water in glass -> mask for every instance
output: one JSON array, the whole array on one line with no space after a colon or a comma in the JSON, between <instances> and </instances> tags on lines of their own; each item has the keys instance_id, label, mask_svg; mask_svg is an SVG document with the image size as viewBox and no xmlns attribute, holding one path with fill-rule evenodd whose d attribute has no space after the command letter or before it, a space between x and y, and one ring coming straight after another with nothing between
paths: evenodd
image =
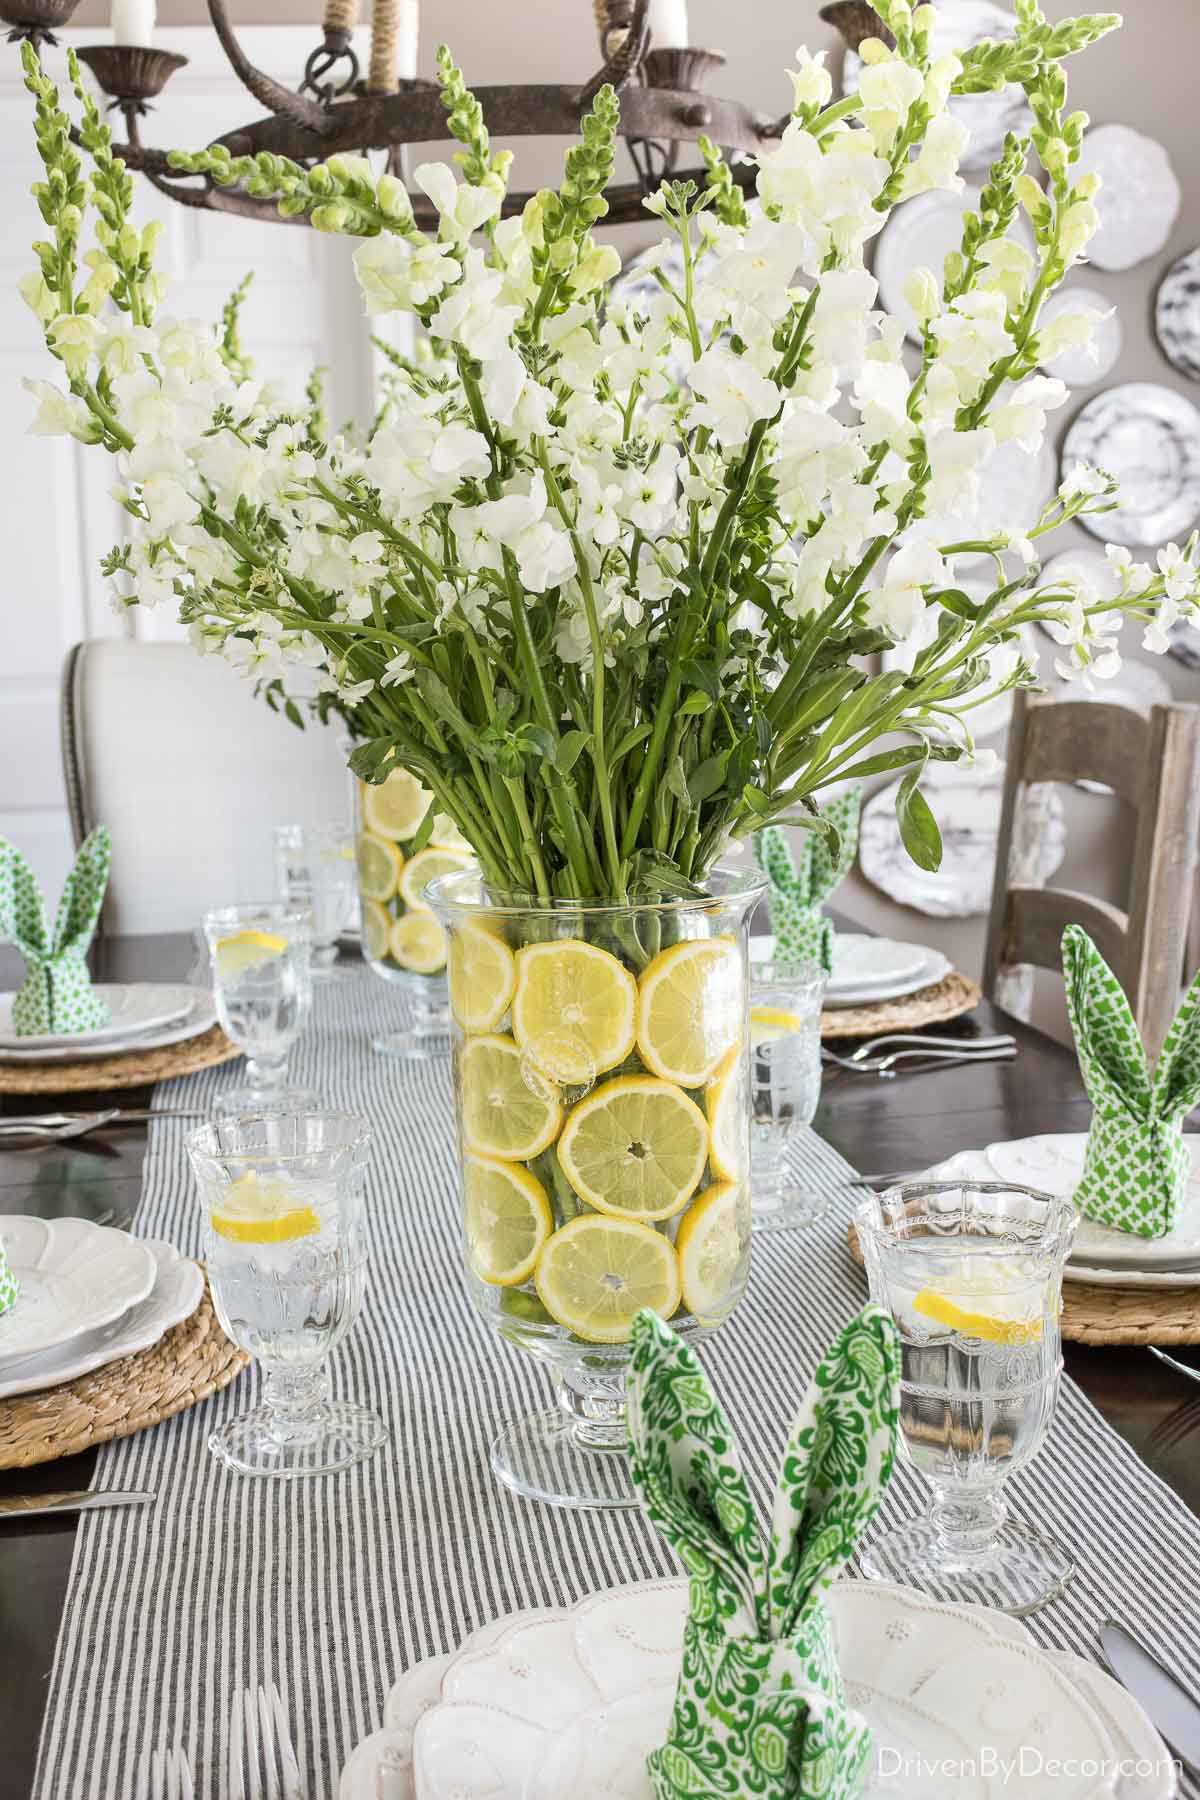
<instances>
[{"instance_id":1,"label":"water in glass","mask_svg":"<svg viewBox=\"0 0 1200 1800\"><path fill-rule=\"evenodd\" d=\"M330 973L337 961L339 936L349 927L357 896L353 834L347 825L304 826L291 824L276 827L275 837L277 882L281 901L294 910L308 910L312 917L313 971L318 977Z\"/></svg>"},{"instance_id":2,"label":"water in glass","mask_svg":"<svg viewBox=\"0 0 1200 1800\"><path fill-rule=\"evenodd\" d=\"M812 1122L821 1095L820 1018L825 974L815 965L773 963L751 964L750 1070L751 1074L751 1163L754 1224L759 1230L811 1224L825 1208L818 1196L789 1184L786 1166L787 1144L796 1130Z\"/></svg>"}]
</instances>

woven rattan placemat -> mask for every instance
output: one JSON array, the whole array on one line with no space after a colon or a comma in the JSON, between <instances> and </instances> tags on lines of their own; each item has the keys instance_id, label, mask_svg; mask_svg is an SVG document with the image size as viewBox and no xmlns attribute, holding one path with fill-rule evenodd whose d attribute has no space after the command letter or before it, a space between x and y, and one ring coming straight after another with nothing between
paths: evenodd
<instances>
[{"instance_id":1,"label":"woven rattan placemat","mask_svg":"<svg viewBox=\"0 0 1200 1800\"><path fill-rule=\"evenodd\" d=\"M1094 1287L1065 1280L1063 1286L1062 1336L1067 1340L1097 1347L1123 1345L1183 1345L1200 1343L1200 1286L1160 1289ZM863 1260L855 1226L848 1226L849 1247L854 1260L861 1268Z\"/></svg>"},{"instance_id":2,"label":"woven rattan placemat","mask_svg":"<svg viewBox=\"0 0 1200 1800\"><path fill-rule=\"evenodd\" d=\"M216 1317L207 1284L202 1301L190 1318L167 1331L156 1344L65 1384L0 1401L0 1469L24 1467L72 1455L111 1439L125 1437L163 1421L209 1397L231 1383L251 1359L226 1337Z\"/></svg>"},{"instance_id":3,"label":"woven rattan placemat","mask_svg":"<svg viewBox=\"0 0 1200 1800\"><path fill-rule=\"evenodd\" d=\"M140 1052L134 1050L102 1057L50 1063L0 1063L0 1094L38 1094L140 1087L229 1061L241 1054L218 1025L213 1025L207 1032L178 1043Z\"/></svg>"},{"instance_id":4,"label":"woven rattan placemat","mask_svg":"<svg viewBox=\"0 0 1200 1800\"><path fill-rule=\"evenodd\" d=\"M940 981L903 997L854 1008L826 1009L821 1016L821 1035L823 1039L861 1037L893 1031L908 1031L954 1019L981 1003L982 992L978 985L955 970Z\"/></svg>"}]
</instances>

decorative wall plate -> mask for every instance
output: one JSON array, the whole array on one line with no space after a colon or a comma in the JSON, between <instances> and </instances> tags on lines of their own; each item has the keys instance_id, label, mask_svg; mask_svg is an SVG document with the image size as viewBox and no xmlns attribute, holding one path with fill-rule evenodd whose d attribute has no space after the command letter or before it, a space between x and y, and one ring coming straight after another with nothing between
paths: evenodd
<instances>
[{"instance_id":1,"label":"decorative wall plate","mask_svg":"<svg viewBox=\"0 0 1200 1800\"><path fill-rule=\"evenodd\" d=\"M949 110L971 133L961 164L962 170L975 171L988 168L1001 152L1008 131L1025 132L1032 121L1022 88L1011 84L999 92L957 96L950 101ZM1011 10L990 0L940 0L931 36L931 53L934 58L968 49L986 40L1006 40L1015 36L1016 20ZM862 65L857 52L848 49L842 64L842 93L856 92Z\"/></svg>"},{"instance_id":2,"label":"decorative wall plate","mask_svg":"<svg viewBox=\"0 0 1200 1800\"><path fill-rule=\"evenodd\" d=\"M946 522L953 535L943 541L954 542L990 538L1008 529L1029 530L1037 521L1056 488L1056 458L1048 439L1037 453L1030 455L1015 440L999 444L981 465L981 491L976 509L969 515ZM993 567L989 555L985 554L960 554L955 560L961 567Z\"/></svg>"},{"instance_id":3,"label":"decorative wall plate","mask_svg":"<svg viewBox=\"0 0 1200 1800\"><path fill-rule=\"evenodd\" d=\"M922 786L942 832L943 856L938 871L920 871L904 850L895 813L896 783L875 793L864 807L860 829L859 861L864 877L894 901L936 918L985 916L990 907L1004 782L1003 764L989 771L952 764L932 765ZM1033 885L1043 885L1061 865L1066 847L1065 817L1061 798L1050 784L1028 787L1019 819L1017 850L1022 879Z\"/></svg>"},{"instance_id":4,"label":"decorative wall plate","mask_svg":"<svg viewBox=\"0 0 1200 1800\"><path fill-rule=\"evenodd\" d=\"M1072 179L1077 182L1082 174L1099 173L1103 186L1095 199L1101 222L1087 249L1088 260L1097 268L1108 271L1123 271L1157 254L1165 247L1180 211L1181 189L1166 150L1159 142L1121 123L1095 127L1085 134L1079 159L1072 168Z\"/></svg>"},{"instance_id":5,"label":"decorative wall plate","mask_svg":"<svg viewBox=\"0 0 1200 1800\"><path fill-rule=\"evenodd\" d=\"M148 1296L107 1325L80 1335L64 1345L29 1356L7 1360L0 1366L0 1400L56 1386L155 1344L172 1327L189 1318L199 1305L204 1292L204 1275L199 1263L182 1257L170 1244L157 1240L142 1240L157 1265L154 1284Z\"/></svg>"},{"instance_id":6,"label":"decorative wall plate","mask_svg":"<svg viewBox=\"0 0 1200 1800\"><path fill-rule=\"evenodd\" d=\"M1122 506L1079 520L1096 537L1128 546L1155 545L1186 536L1200 514L1200 412L1185 396L1159 384L1131 383L1115 387L1091 399L1072 420L1061 449L1064 476L1079 461L1107 471L1120 483Z\"/></svg>"},{"instance_id":7,"label":"decorative wall plate","mask_svg":"<svg viewBox=\"0 0 1200 1800\"><path fill-rule=\"evenodd\" d=\"M96 984L93 990L108 1006L109 1018L105 1024L80 1033L42 1033L25 1036L18 1036L12 1026L12 1005L15 997L11 992L0 994L0 1051L19 1050L68 1049L73 1052L84 1046L104 1043L109 1051L117 1046L119 1040L137 1036L181 1019L190 1012L196 997L195 990L182 984L135 983L131 984Z\"/></svg>"},{"instance_id":8,"label":"decorative wall plate","mask_svg":"<svg viewBox=\"0 0 1200 1800\"><path fill-rule=\"evenodd\" d=\"M873 269L879 284L879 305L904 322L907 336L913 343L920 343L922 335L915 316L903 293L904 285L911 270L920 264L930 268L941 285L945 256L961 246L964 214L978 208L980 189L968 186L958 193L932 191L900 204L891 215L878 240ZM1034 236L1024 214L1018 211L1008 235L1034 250Z\"/></svg>"},{"instance_id":9,"label":"decorative wall plate","mask_svg":"<svg viewBox=\"0 0 1200 1800\"><path fill-rule=\"evenodd\" d=\"M393 1687L386 1705L387 1726L359 1747L341 1774L339 1800L532 1800L568 1794L649 1800L645 1756L663 1738L672 1701L688 1595L684 1581L658 1581L612 1590L556 1614L514 1615L448 1659L417 1665ZM841 1581L827 1594L848 1700L869 1718L876 1750L861 1800L917 1793L909 1777L897 1788L897 1771L953 1761L955 1800L999 1800L992 1778L977 1772L983 1743L1015 1765L1005 1789L1027 1800L1044 1800L1044 1757L1019 1757L1019 1747L1039 1748L1087 1770L1061 1780L1062 1800L1169 1800L1176 1789L1169 1757L1142 1710L1111 1678L1081 1658L1039 1651L1021 1623L981 1608L939 1605L910 1590L877 1583Z\"/></svg>"},{"instance_id":10,"label":"decorative wall plate","mask_svg":"<svg viewBox=\"0 0 1200 1800\"><path fill-rule=\"evenodd\" d=\"M1118 312L1107 297L1094 288L1073 287L1056 291L1043 306L1038 327L1044 327L1061 315L1089 308L1107 315L1095 326L1092 343L1094 356L1083 350L1066 351L1042 365L1046 373L1063 381L1069 386L1082 386L1096 383L1109 374L1119 359L1122 347L1123 333Z\"/></svg>"},{"instance_id":11,"label":"decorative wall plate","mask_svg":"<svg viewBox=\"0 0 1200 1800\"><path fill-rule=\"evenodd\" d=\"M0 1318L0 1374L12 1360L48 1350L112 1322L148 1296L155 1282L158 1266L147 1245L124 1232L70 1216L44 1220L27 1214L0 1217L0 1240L22 1288L16 1304Z\"/></svg>"},{"instance_id":12,"label":"decorative wall plate","mask_svg":"<svg viewBox=\"0 0 1200 1800\"><path fill-rule=\"evenodd\" d=\"M1158 289L1155 308L1155 325L1157 338L1164 355L1173 366L1194 380L1200 380L1200 248L1185 255L1173 264Z\"/></svg>"}]
</instances>

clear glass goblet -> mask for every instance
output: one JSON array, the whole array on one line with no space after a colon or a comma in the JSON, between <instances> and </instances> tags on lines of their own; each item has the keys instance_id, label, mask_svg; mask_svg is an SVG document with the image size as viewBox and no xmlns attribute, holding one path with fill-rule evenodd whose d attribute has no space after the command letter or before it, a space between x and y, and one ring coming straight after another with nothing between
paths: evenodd
<instances>
[{"instance_id":1,"label":"clear glass goblet","mask_svg":"<svg viewBox=\"0 0 1200 1800\"><path fill-rule=\"evenodd\" d=\"M945 1182L902 1186L866 1200L855 1217L873 1299L895 1319L902 1345L901 1424L904 1456L933 1484L933 1503L927 1515L877 1537L864 1548L861 1568L871 1578L916 1586L941 1601L986 1604L1021 1617L1061 1594L1075 1572L1073 1557L1051 1538L1009 1518L1003 1490L1008 1479L1037 1454L1053 1422L1062 1365L1060 1321L1062 1275L1078 1219L1068 1200L1002 1184Z\"/></svg>"},{"instance_id":2,"label":"clear glass goblet","mask_svg":"<svg viewBox=\"0 0 1200 1800\"><path fill-rule=\"evenodd\" d=\"M349 928L357 897L354 838L350 827L337 823L319 825L286 824L274 828L277 880L280 900L291 909L310 911L313 923L312 973L315 980L338 975L339 936Z\"/></svg>"},{"instance_id":3,"label":"clear glass goblet","mask_svg":"<svg viewBox=\"0 0 1200 1800\"><path fill-rule=\"evenodd\" d=\"M186 1145L204 1208L205 1253L215 1309L226 1334L263 1366L263 1402L211 1434L208 1447L221 1460L241 1473L285 1478L333 1472L367 1458L388 1440L388 1430L375 1413L353 1402L332 1400L327 1358L350 1332L361 1306L368 1271L363 1192L371 1135L364 1119L334 1111L221 1118L191 1132Z\"/></svg>"},{"instance_id":4,"label":"clear glass goblet","mask_svg":"<svg viewBox=\"0 0 1200 1800\"><path fill-rule=\"evenodd\" d=\"M306 1022L311 1006L312 915L273 903L219 908L204 915L204 929L212 961L212 984L219 1020L226 1034L247 1058L247 1082L223 1090L215 1103L219 1111L245 1113L267 1110L301 1110L320 1104L314 1091L286 1085L286 1061Z\"/></svg>"},{"instance_id":5,"label":"clear glass goblet","mask_svg":"<svg viewBox=\"0 0 1200 1800\"><path fill-rule=\"evenodd\" d=\"M796 1132L812 1123L821 1091L820 1020L827 975L816 963L750 962L750 1062L752 1219L754 1230L802 1229L815 1223L828 1207L828 1198L788 1179L787 1149Z\"/></svg>"}]
</instances>

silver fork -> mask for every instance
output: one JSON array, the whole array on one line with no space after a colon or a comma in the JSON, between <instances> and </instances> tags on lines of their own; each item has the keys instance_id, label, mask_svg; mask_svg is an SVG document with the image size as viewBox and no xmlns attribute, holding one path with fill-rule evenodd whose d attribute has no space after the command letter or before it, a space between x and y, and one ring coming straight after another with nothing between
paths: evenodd
<instances>
[{"instance_id":1,"label":"silver fork","mask_svg":"<svg viewBox=\"0 0 1200 1800\"><path fill-rule=\"evenodd\" d=\"M931 1072L939 1068L989 1062L1014 1060L1017 1052L1015 1044L997 1049L965 1054L957 1052L921 1049L897 1050L876 1061L851 1060L822 1047L821 1058L853 1073L874 1075L883 1079L894 1079L900 1070L897 1066L913 1060L924 1067L909 1069L909 1073Z\"/></svg>"},{"instance_id":2,"label":"silver fork","mask_svg":"<svg viewBox=\"0 0 1200 1800\"><path fill-rule=\"evenodd\" d=\"M247 1688L235 1694L230 1725L228 1800L303 1800L300 1771L279 1689L273 1682L270 1687Z\"/></svg>"},{"instance_id":3,"label":"silver fork","mask_svg":"<svg viewBox=\"0 0 1200 1800\"><path fill-rule=\"evenodd\" d=\"M32 1137L57 1141L73 1139L111 1123L130 1123L162 1118L200 1119L208 1115L196 1109L130 1109L112 1108L91 1113L52 1113L4 1118L0 1119L0 1138Z\"/></svg>"},{"instance_id":4,"label":"silver fork","mask_svg":"<svg viewBox=\"0 0 1200 1800\"><path fill-rule=\"evenodd\" d=\"M195 1800L192 1772L189 1759L181 1745L177 1744L172 1748L145 1748L140 1759L134 1800Z\"/></svg>"},{"instance_id":5,"label":"silver fork","mask_svg":"<svg viewBox=\"0 0 1200 1800\"><path fill-rule=\"evenodd\" d=\"M852 1063L864 1063L886 1047L906 1048L912 1046L938 1051L947 1050L970 1056L978 1055L990 1050L1015 1047L1016 1041L1012 1034L998 1034L993 1036L972 1038L950 1037L912 1033L893 1033L882 1035L862 1045L850 1054L848 1061Z\"/></svg>"}]
</instances>

